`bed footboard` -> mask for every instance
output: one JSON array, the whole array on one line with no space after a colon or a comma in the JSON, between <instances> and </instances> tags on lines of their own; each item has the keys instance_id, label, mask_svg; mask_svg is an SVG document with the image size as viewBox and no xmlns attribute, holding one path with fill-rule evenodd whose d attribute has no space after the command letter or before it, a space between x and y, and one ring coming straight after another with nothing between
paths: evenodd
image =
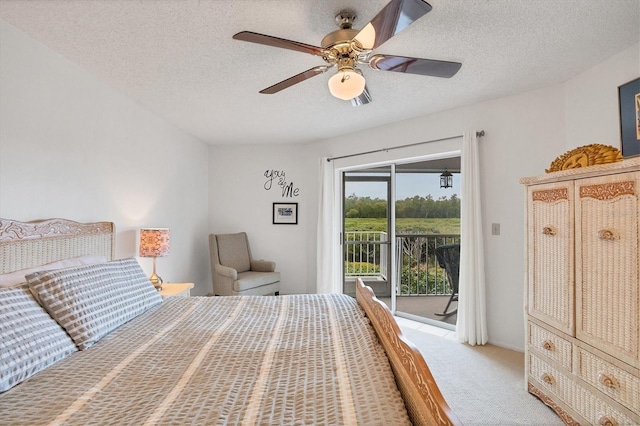
<instances>
[{"instance_id":1,"label":"bed footboard","mask_svg":"<svg viewBox=\"0 0 640 426\"><path fill-rule=\"evenodd\" d=\"M387 306L376 298L372 289L364 285L363 281L358 277L356 284L357 300L371 322L380 341L390 361L398 387L402 395L412 423L416 425L460 425L459 421L452 412L442 395L424 359L418 349L404 337Z\"/></svg>"}]
</instances>

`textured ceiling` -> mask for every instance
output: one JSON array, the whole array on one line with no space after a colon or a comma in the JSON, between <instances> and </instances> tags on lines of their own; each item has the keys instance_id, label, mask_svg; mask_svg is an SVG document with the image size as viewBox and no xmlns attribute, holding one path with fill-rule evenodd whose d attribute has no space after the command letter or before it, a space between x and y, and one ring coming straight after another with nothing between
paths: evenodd
<instances>
[{"instance_id":1,"label":"textured ceiling","mask_svg":"<svg viewBox=\"0 0 640 426\"><path fill-rule=\"evenodd\" d=\"M444 79L363 69L373 103L359 107L331 97L326 84L331 71L272 95L258 94L259 90L324 62L318 56L233 40L232 35L244 29L318 46L325 35L337 28L333 18L341 9L352 9L359 15L354 27L361 28L386 4L385 0L161 0L0 0L0 17L192 135L210 144L247 143L301 143L319 140L464 105L563 82L640 40L640 0L430 0L433 10L373 52L461 62L463 67L454 78Z\"/></svg>"}]
</instances>

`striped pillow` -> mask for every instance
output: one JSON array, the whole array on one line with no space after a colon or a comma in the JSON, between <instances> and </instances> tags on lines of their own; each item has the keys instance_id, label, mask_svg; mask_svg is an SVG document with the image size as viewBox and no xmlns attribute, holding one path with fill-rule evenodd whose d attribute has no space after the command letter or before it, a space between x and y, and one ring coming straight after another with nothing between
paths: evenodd
<instances>
[{"instance_id":1,"label":"striped pillow","mask_svg":"<svg viewBox=\"0 0 640 426\"><path fill-rule=\"evenodd\" d=\"M37 272L26 277L29 286L49 313L67 332L80 350L86 349L116 328L151 308L162 303L161 297L135 259L131 258L92 265L53 271Z\"/></svg>"},{"instance_id":2,"label":"striped pillow","mask_svg":"<svg viewBox=\"0 0 640 426\"><path fill-rule=\"evenodd\" d=\"M65 332L47 313L37 302L30 292L25 282L23 286L4 289L0 289L0 355L0 392L4 392L77 350L73 342Z\"/></svg>"}]
</instances>

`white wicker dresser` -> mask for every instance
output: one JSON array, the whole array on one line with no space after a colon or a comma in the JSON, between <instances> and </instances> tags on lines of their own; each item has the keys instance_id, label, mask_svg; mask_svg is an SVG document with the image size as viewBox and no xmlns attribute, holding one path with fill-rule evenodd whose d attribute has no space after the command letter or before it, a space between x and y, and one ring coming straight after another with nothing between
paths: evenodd
<instances>
[{"instance_id":1,"label":"white wicker dresser","mask_svg":"<svg viewBox=\"0 0 640 426\"><path fill-rule=\"evenodd\" d=\"M640 156L620 162L555 172L540 176L520 179L526 186L526 310L527 318L526 373L528 390L554 409L566 424L623 425L640 423L640 262L639 257L640 207Z\"/></svg>"}]
</instances>

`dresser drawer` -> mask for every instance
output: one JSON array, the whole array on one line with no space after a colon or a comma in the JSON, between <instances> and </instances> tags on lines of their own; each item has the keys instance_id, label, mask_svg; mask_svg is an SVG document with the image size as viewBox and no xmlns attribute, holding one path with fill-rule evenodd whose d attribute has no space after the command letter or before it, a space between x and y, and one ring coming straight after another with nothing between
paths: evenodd
<instances>
[{"instance_id":1,"label":"dresser drawer","mask_svg":"<svg viewBox=\"0 0 640 426\"><path fill-rule=\"evenodd\" d=\"M570 372L572 369L572 343L556 334L531 322L528 323L529 331L529 343L530 348L535 350L539 353L558 363Z\"/></svg>"},{"instance_id":2,"label":"dresser drawer","mask_svg":"<svg viewBox=\"0 0 640 426\"><path fill-rule=\"evenodd\" d=\"M573 409L591 425L615 426L638 425L637 417L630 412L626 412L626 410L616 408L609 404L595 392L579 382L572 382L568 384L570 403Z\"/></svg>"},{"instance_id":3,"label":"dresser drawer","mask_svg":"<svg viewBox=\"0 0 640 426\"><path fill-rule=\"evenodd\" d=\"M638 417L629 411L615 407L606 402L605 398L578 379L551 365L542 358L529 352L529 379L534 379L550 398L560 401L569 406L590 425L616 426L631 425L638 425Z\"/></svg>"},{"instance_id":4,"label":"dresser drawer","mask_svg":"<svg viewBox=\"0 0 640 426\"><path fill-rule=\"evenodd\" d=\"M571 387L570 387L572 380L567 373L553 366L543 358L538 356L531 352L528 355L529 359L529 377L537 382L543 391L551 394L570 406L571 397L570 395Z\"/></svg>"},{"instance_id":5,"label":"dresser drawer","mask_svg":"<svg viewBox=\"0 0 640 426\"><path fill-rule=\"evenodd\" d=\"M614 365L591 353L583 348L577 347L577 373L579 377L613 399L640 415L640 378Z\"/></svg>"}]
</instances>

